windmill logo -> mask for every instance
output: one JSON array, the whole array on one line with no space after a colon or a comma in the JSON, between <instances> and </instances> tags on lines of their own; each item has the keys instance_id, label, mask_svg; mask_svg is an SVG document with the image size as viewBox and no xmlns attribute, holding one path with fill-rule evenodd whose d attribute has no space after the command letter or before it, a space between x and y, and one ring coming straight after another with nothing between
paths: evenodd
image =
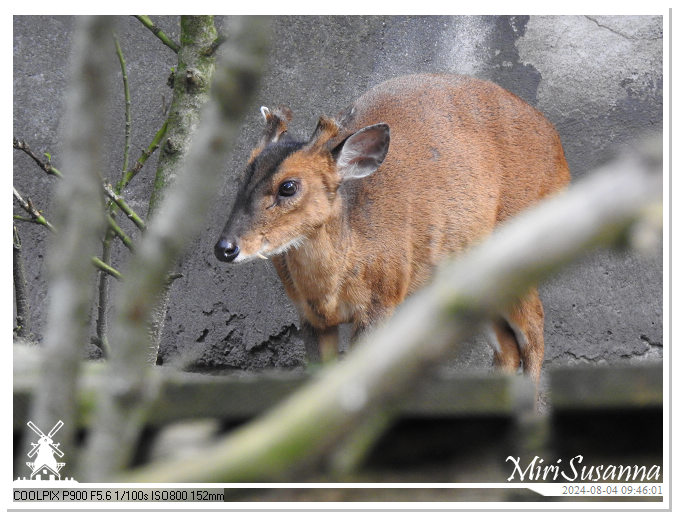
<instances>
[{"instance_id":1,"label":"windmill logo","mask_svg":"<svg viewBox=\"0 0 679 520\"><path fill-rule=\"evenodd\" d=\"M32 421L27 422L28 427L38 436L37 442L31 442L32 447L27 456L31 459L35 457L33 461L27 461L26 464L31 470L30 480L62 480L60 473L65 464L57 461L56 457L63 458L64 454L59 448L60 443L54 442L53 436L61 429L64 424L60 419L47 434L43 433ZM73 480L66 477L64 480Z\"/></svg>"}]
</instances>

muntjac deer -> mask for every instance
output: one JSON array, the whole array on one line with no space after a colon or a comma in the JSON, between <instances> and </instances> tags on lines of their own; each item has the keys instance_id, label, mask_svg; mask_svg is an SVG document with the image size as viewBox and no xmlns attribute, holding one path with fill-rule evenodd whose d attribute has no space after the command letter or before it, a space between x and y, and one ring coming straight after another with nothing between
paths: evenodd
<instances>
[{"instance_id":1,"label":"muntjac deer","mask_svg":"<svg viewBox=\"0 0 679 520\"><path fill-rule=\"evenodd\" d=\"M250 158L234 207L214 250L220 261L237 262L270 257L288 294L298 310L308 358L329 358L337 353L338 324L352 322L354 337L388 316L409 295L428 281L436 265L482 239L498 224L567 185L570 175L558 134L542 114L511 93L490 82L454 75L414 75L389 80L368 91L335 119L321 117L310 139L298 140L289 135L290 108L261 109L267 125ZM543 311L536 287L531 289L503 316L492 321L491 339L496 367L515 372L520 366L537 384L544 356Z\"/></svg>"}]
</instances>

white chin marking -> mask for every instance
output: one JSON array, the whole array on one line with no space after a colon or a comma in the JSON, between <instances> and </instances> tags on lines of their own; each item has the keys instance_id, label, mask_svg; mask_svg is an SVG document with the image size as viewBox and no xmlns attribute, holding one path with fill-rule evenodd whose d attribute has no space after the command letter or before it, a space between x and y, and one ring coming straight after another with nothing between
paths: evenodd
<instances>
[{"instance_id":1,"label":"white chin marking","mask_svg":"<svg viewBox=\"0 0 679 520\"><path fill-rule=\"evenodd\" d=\"M266 259L282 254L290 250L290 249L299 247L304 241L306 237L298 237L274 249L267 249L268 244L253 255L255 256Z\"/></svg>"},{"instance_id":2,"label":"white chin marking","mask_svg":"<svg viewBox=\"0 0 679 520\"><path fill-rule=\"evenodd\" d=\"M285 253L289 250L294 248L298 248L304 241L306 237L298 237L273 250L266 252L269 257Z\"/></svg>"},{"instance_id":3,"label":"white chin marking","mask_svg":"<svg viewBox=\"0 0 679 520\"><path fill-rule=\"evenodd\" d=\"M299 237L275 249L270 250L265 246L256 252L251 254L239 254L233 261L233 263L241 263L251 261L259 258L261 259L268 260L273 256L282 254L293 248L297 248L304 242L305 238L303 237Z\"/></svg>"}]
</instances>

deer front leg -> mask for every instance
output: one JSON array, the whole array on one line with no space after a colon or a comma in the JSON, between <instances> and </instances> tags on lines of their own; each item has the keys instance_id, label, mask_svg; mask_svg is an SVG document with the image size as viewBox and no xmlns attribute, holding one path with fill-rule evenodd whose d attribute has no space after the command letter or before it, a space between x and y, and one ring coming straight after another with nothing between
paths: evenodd
<instances>
[{"instance_id":1,"label":"deer front leg","mask_svg":"<svg viewBox=\"0 0 679 520\"><path fill-rule=\"evenodd\" d=\"M308 364L326 363L337 358L339 346L339 341L338 326L333 326L322 329L316 328L302 318L300 331L305 346L307 361Z\"/></svg>"},{"instance_id":2,"label":"deer front leg","mask_svg":"<svg viewBox=\"0 0 679 520\"><path fill-rule=\"evenodd\" d=\"M388 320L393 314L395 310L395 307L380 306L374 306L369 312L362 316L360 316L354 321L350 341L350 345L352 346L359 341L364 336L370 333L371 330L377 328Z\"/></svg>"}]
</instances>

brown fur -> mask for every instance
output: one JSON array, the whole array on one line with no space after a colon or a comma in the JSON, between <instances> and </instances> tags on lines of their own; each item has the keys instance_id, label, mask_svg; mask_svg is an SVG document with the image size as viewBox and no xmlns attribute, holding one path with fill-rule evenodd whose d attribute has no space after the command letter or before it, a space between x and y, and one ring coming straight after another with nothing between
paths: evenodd
<instances>
[{"instance_id":1,"label":"brown fur","mask_svg":"<svg viewBox=\"0 0 679 520\"><path fill-rule=\"evenodd\" d=\"M316 357L319 342L326 353L336 337L337 324L353 322L355 334L389 316L407 296L427 282L434 268L443 258L460 252L485 237L499 223L567 185L570 176L558 134L542 114L512 94L491 83L465 77L442 75L413 75L386 81L365 94L334 121L322 118L310 142L284 159L266 184L245 230L238 238L242 256L267 253L303 236L303 242L271 258L288 294L299 310L309 354ZM515 371L521 359L525 372L538 382L544 350L542 306L535 288L512 308L506 319L494 324L500 350L494 359L501 368ZM391 142L385 160L371 176L341 182L331 150L360 129L379 123L389 124ZM295 198L276 204L276 188L287 179L299 180L300 190ZM251 158L253 162L266 144L261 142ZM280 136L282 132L267 128L269 134ZM512 327L520 329L520 341Z\"/></svg>"}]
</instances>

